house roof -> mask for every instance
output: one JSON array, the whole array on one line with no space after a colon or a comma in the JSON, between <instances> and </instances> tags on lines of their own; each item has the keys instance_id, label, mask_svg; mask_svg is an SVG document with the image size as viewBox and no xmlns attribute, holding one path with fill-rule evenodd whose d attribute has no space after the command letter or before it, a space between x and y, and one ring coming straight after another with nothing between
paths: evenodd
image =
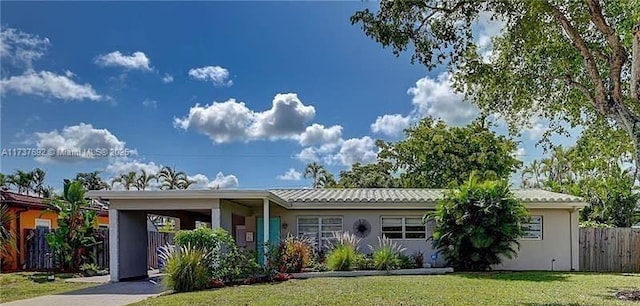
<instances>
[{"instance_id":1,"label":"house roof","mask_svg":"<svg viewBox=\"0 0 640 306\"><path fill-rule=\"evenodd\" d=\"M39 197L31 196L13 192L8 190L0 190L0 202L5 203L9 205L16 206L29 207L39 209L46 209L50 207L43 198Z\"/></svg>"},{"instance_id":2,"label":"house roof","mask_svg":"<svg viewBox=\"0 0 640 306\"><path fill-rule=\"evenodd\" d=\"M8 190L4 189L0 189L0 203L7 204L10 206L15 206L27 208L38 209L44 210L45 209L54 209L54 207L49 204L47 199L40 197L33 196L21 194ZM108 215L107 209L103 207L95 206L92 201L91 205L86 209L96 211L100 215Z\"/></svg>"},{"instance_id":3,"label":"house roof","mask_svg":"<svg viewBox=\"0 0 640 306\"><path fill-rule=\"evenodd\" d=\"M124 199L128 200L147 199L235 199L260 198L268 199L286 208L297 209L430 209L435 208L435 203L444 197L444 189L374 188L370 189L358 188L347 188L343 189L283 189L261 190L164 190L142 191L89 191L89 197L107 200ZM587 204L580 198L569 195L537 189L514 189L513 194L530 208L570 209L583 207Z\"/></svg>"},{"instance_id":4,"label":"house roof","mask_svg":"<svg viewBox=\"0 0 640 306\"><path fill-rule=\"evenodd\" d=\"M326 189L275 189L270 191L279 197L293 204L298 203L418 203L436 202L444 197L445 189L420 189L398 188L345 188L333 189L330 188ZM552 192L539 189L513 189L514 196L522 201L527 203L536 202L568 203L579 202L584 202L581 198L565 194Z\"/></svg>"}]
</instances>

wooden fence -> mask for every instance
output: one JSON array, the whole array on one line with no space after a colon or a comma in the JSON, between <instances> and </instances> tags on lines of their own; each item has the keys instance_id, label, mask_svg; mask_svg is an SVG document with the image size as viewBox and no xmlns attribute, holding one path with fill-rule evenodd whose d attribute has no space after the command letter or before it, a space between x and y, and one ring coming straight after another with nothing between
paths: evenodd
<instances>
[{"instance_id":1,"label":"wooden fence","mask_svg":"<svg viewBox=\"0 0 640 306\"><path fill-rule=\"evenodd\" d=\"M25 245L24 251L25 253L25 270L44 271L60 266L53 254L46 241L46 236L51 230L44 228L36 229L24 229ZM97 230L100 236L101 242L91 248L88 252L95 260L96 264L103 269L109 267L109 230L101 228ZM157 248L173 241L173 233L148 232L148 262L150 267L157 268L158 259Z\"/></svg>"},{"instance_id":2,"label":"wooden fence","mask_svg":"<svg viewBox=\"0 0 640 306\"><path fill-rule=\"evenodd\" d=\"M640 273L640 229L636 228L580 228L579 233L579 267L581 271L606 272L629 272Z\"/></svg>"},{"instance_id":3,"label":"wooden fence","mask_svg":"<svg viewBox=\"0 0 640 306\"><path fill-rule=\"evenodd\" d=\"M157 269L159 268L158 263L158 248L173 243L173 233L153 232L148 232L148 250L147 254L148 258L148 265L153 268Z\"/></svg>"}]
</instances>

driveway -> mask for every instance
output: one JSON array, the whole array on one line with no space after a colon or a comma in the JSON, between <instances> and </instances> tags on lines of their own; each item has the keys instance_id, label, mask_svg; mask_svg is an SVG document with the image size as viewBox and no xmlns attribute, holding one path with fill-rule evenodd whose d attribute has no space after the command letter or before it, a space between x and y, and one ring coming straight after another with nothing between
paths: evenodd
<instances>
[{"instance_id":1,"label":"driveway","mask_svg":"<svg viewBox=\"0 0 640 306\"><path fill-rule=\"evenodd\" d=\"M127 282L110 283L93 287L52 295L43 296L1 304L0 306L39 306L43 305L54 306L117 306L125 305L143 300L150 297L156 296L163 292L164 288L162 284L147 280Z\"/></svg>"}]
</instances>

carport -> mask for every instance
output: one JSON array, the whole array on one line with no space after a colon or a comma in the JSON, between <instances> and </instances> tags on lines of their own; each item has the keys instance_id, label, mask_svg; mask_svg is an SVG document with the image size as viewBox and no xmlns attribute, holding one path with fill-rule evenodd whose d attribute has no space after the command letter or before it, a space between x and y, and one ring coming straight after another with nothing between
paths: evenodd
<instances>
[{"instance_id":1,"label":"carport","mask_svg":"<svg viewBox=\"0 0 640 306\"><path fill-rule=\"evenodd\" d=\"M210 223L212 228L223 228L235 236L236 241L249 249L253 249L273 239L274 230L279 233L279 228L269 229L273 222L264 222L263 220L273 220L272 211L281 212L290 206L286 201L267 191L233 190L155 190L151 191L89 191L88 197L109 202L109 226L110 278L112 282L134 280L148 277L147 246L147 215L152 214L177 218L176 229L194 229L197 221ZM260 236L254 238L254 233Z\"/></svg>"}]
</instances>

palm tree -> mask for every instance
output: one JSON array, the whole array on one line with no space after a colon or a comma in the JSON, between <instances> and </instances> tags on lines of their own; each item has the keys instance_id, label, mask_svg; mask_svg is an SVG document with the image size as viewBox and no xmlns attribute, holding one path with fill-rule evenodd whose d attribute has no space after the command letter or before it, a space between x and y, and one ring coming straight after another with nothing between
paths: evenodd
<instances>
[{"instance_id":1,"label":"palm tree","mask_svg":"<svg viewBox=\"0 0 640 306\"><path fill-rule=\"evenodd\" d=\"M40 168L35 168L31 173L32 181L32 185L33 183L32 189L37 195L42 196L44 189L44 184L46 172Z\"/></svg>"},{"instance_id":2,"label":"palm tree","mask_svg":"<svg viewBox=\"0 0 640 306\"><path fill-rule=\"evenodd\" d=\"M542 186L541 182L542 168L543 164L538 160L534 160L531 164L525 167L522 172L522 181L523 187L541 188ZM534 179L534 183L529 183L530 178Z\"/></svg>"},{"instance_id":3,"label":"palm tree","mask_svg":"<svg viewBox=\"0 0 640 306\"><path fill-rule=\"evenodd\" d=\"M321 188L334 188L338 185L332 173L328 172L326 169L322 169L322 175L319 177L318 182L318 187Z\"/></svg>"},{"instance_id":4,"label":"palm tree","mask_svg":"<svg viewBox=\"0 0 640 306\"><path fill-rule=\"evenodd\" d=\"M11 224L14 219L14 214L10 212L8 206L3 203L0 207L0 261L10 257L16 247L16 238L14 233L11 229Z\"/></svg>"},{"instance_id":5,"label":"palm tree","mask_svg":"<svg viewBox=\"0 0 640 306\"><path fill-rule=\"evenodd\" d=\"M188 188L196 182L197 181L191 180L189 180L189 179L185 177L178 185L178 189L184 189L182 190L190 189Z\"/></svg>"},{"instance_id":6,"label":"palm tree","mask_svg":"<svg viewBox=\"0 0 640 306\"><path fill-rule=\"evenodd\" d=\"M311 178L312 180L312 187L314 188L318 188L319 186L320 177L326 172L325 168L321 165L316 162L312 162L312 163L307 164L304 174L304 178Z\"/></svg>"},{"instance_id":7,"label":"palm tree","mask_svg":"<svg viewBox=\"0 0 640 306\"><path fill-rule=\"evenodd\" d=\"M8 178L5 174L1 173L0 174L0 188L8 188L9 184Z\"/></svg>"},{"instance_id":8,"label":"palm tree","mask_svg":"<svg viewBox=\"0 0 640 306\"><path fill-rule=\"evenodd\" d=\"M136 188L139 190L145 190L149 185L151 181L151 180L156 179L156 175L152 174L148 174L144 169L141 169L141 173L138 177L136 183Z\"/></svg>"},{"instance_id":9,"label":"palm tree","mask_svg":"<svg viewBox=\"0 0 640 306\"><path fill-rule=\"evenodd\" d=\"M186 173L177 170L168 166L164 166L157 174L156 180L162 182L161 189L186 189L193 183L188 183L189 181L187 177Z\"/></svg>"},{"instance_id":10,"label":"palm tree","mask_svg":"<svg viewBox=\"0 0 640 306\"><path fill-rule=\"evenodd\" d=\"M132 186L137 186L137 173L134 171L130 171L130 172L126 174L122 174L118 177L114 178L112 181L112 188L115 183L119 183L123 186L125 190L130 190Z\"/></svg>"},{"instance_id":11,"label":"palm tree","mask_svg":"<svg viewBox=\"0 0 640 306\"><path fill-rule=\"evenodd\" d=\"M16 170L16 171L13 175L9 177L9 183L17 187L17 193L24 193L28 194L31 189L33 180L32 177L32 173L20 170Z\"/></svg>"}]
</instances>

